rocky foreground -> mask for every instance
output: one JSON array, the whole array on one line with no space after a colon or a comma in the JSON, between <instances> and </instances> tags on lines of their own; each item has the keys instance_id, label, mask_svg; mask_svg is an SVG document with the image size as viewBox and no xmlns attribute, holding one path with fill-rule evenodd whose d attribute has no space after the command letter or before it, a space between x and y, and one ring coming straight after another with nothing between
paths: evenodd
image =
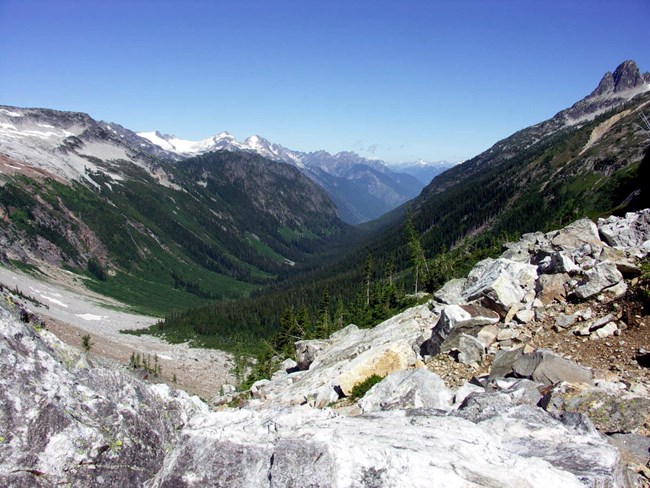
<instances>
[{"instance_id":1,"label":"rocky foreground","mask_svg":"<svg viewBox=\"0 0 650 488\"><path fill-rule=\"evenodd\" d=\"M432 304L414 307L372 329L363 330L351 325L324 341L297 342L297 362L286 362L283 369L245 394L232 393L213 399L217 412L198 399L161 385L145 384L125 372L91 367L84 355L69 348L49 334L3 310L0 316L0 485L21 487L66 485L72 486L377 487L383 486L514 487L554 486L647 487L650 473L650 387L647 312L624 304L644 276L638 261L650 253L650 210L594 223L583 219L557 232L525 235L499 258L481 261L465 279L451 281L435 294ZM353 388L375 374L384 378L357 401L350 398Z\"/></svg>"}]
</instances>

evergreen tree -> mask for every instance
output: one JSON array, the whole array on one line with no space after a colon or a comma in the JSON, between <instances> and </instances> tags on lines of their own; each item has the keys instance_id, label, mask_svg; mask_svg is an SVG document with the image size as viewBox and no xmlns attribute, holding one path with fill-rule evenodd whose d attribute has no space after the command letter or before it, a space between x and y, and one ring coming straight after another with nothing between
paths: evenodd
<instances>
[{"instance_id":1,"label":"evergreen tree","mask_svg":"<svg viewBox=\"0 0 650 488\"><path fill-rule=\"evenodd\" d=\"M425 282L428 272L428 267L418 235L413 224L412 214L409 209L405 226L405 229L407 233L409 250L414 270L415 292L417 295L419 287L419 280L421 276Z\"/></svg>"},{"instance_id":2,"label":"evergreen tree","mask_svg":"<svg viewBox=\"0 0 650 488\"><path fill-rule=\"evenodd\" d=\"M364 269L364 280L365 298L365 302L367 308L370 304L371 277L372 273L372 254L368 254L365 264Z\"/></svg>"},{"instance_id":3,"label":"evergreen tree","mask_svg":"<svg viewBox=\"0 0 650 488\"><path fill-rule=\"evenodd\" d=\"M303 306L298 315L296 319L299 335L305 339L313 339L313 330L309 313L306 307L307 306Z\"/></svg>"},{"instance_id":4,"label":"evergreen tree","mask_svg":"<svg viewBox=\"0 0 650 488\"><path fill-rule=\"evenodd\" d=\"M319 319L317 323L316 330L317 338L321 338L323 339L328 338L331 331L331 323L329 310L330 302L329 289L326 287L321 298L319 309Z\"/></svg>"},{"instance_id":5,"label":"evergreen tree","mask_svg":"<svg viewBox=\"0 0 650 488\"><path fill-rule=\"evenodd\" d=\"M336 309L334 315L334 319L333 326L334 330L339 330L344 327L346 318L346 313L345 309L341 295L337 296Z\"/></svg>"}]
</instances>

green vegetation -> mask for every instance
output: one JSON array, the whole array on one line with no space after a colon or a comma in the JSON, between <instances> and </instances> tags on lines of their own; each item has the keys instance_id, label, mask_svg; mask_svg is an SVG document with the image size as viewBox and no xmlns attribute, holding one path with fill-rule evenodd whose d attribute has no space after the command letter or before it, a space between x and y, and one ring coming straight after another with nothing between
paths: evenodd
<instances>
[{"instance_id":1,"label":"green vegetation","mask_svg":"<svg viewBox=\"0 0 650 488\"><path fill-rule=\"evenodd\" d=\"M374 386L383 380L383 377L376 374L374 374L362 382L354 386L350 394L350 398L354 400L358 399L363 398L368 391Z\"/></svg>"},{"instance_id":2,"label":"green vegetation","mask_svg":"<svg viewBox=\"0 0 650 488\"><path fill-rule=\"evenodd\" d=\"M144 169L125 163L118 167L126 177L119 181L112 180L105 173L86 171L86 178L96 183L78 182L63 184L54 180L36 180L21 176L9 177L0 189L0 207L8 216L15 231L27 241L43 237L59 250L65 268L90 278L87 285L93 290L131 305L133 310L157 316L218 301L238 299L298 272L301 264L325 248L330 241L352 231L336 218L335 210L324 194L295 169L254 155L224 152L210 154L163 167L182 190L160 185ZM102 246L99 253L93 246ZM291 266L287 260L300 264Z\"/></svg>"},{"instance_id":3,"label":"green vegetation","mask_svg":"<svg viewBox=\"0 0 650 488\"><path fill-rule=\"evenodd\" d=\"M87 335L82 336L82 346L83 350L87 353L90 351L93 345L90 335L86 334Z\"/></svg>"}]
</instances>

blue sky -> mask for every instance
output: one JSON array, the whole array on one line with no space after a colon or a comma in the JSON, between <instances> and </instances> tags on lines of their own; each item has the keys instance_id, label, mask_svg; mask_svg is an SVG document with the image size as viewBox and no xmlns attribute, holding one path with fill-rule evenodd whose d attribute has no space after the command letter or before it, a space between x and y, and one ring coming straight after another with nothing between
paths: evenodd
<instances>
[{"instance_id":1,"label":"blue sky","mask_svg":"<svg viewBox=\"0 0 650 488\"><path fill-rule=\"evenodd\" d=\"M642 71L650 71L650 1L554 0L359 1L273 0L187 1L0 0L0 104L43 107L88 112L93 118L116 122L136 131L158 130L189 139L200 139L227 129L240 140L255 133L295 150L349 150L390 161L465 159L477 154L511 133L547 118L591 92L605 72L627 59L635 59Z\"/></svg>"}]
</instances>

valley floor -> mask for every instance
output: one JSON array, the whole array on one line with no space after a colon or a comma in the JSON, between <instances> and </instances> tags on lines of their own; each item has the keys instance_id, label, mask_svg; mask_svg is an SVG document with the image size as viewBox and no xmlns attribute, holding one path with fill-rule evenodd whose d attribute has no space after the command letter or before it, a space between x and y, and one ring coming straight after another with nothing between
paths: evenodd
<instances>
[{"instance_id":1,"label":"valley floor","mask_svg":"<svg viewBox=\"0 0 650 488\"><path fill-rule=\"evenodd\" d=\"M120 330L145 328L156 322L158 318L129 313L125 305L89 291L79 282L80 278L66 271L47 269L48 276L38 277L0 266L0 283L10 290L17 290L24 295L33 298L36 302L20 299L26 309L44 319L47 328L63 341L81 349L82 337L86 334L90 336L92 345L90 354L127 364L132 354L138 354L142 357L149 356L150 362L157 354L162 379L170 384L176 379L175 386L208 400L219 392L223 384L236 382L231 372L233 365L232 356L226 352L215 350L191 348L186 344L170 344L156 337L146 335L138 336L120 333Z\"/></svg>"}]
</instances>

